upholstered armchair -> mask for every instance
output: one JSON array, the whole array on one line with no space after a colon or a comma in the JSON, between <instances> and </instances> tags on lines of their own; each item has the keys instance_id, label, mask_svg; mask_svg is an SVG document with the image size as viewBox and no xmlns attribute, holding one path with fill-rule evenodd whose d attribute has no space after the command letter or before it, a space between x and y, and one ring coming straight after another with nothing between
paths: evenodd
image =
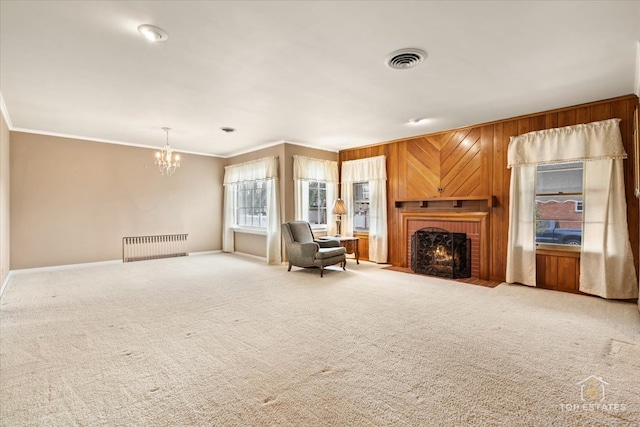
<instances>
[{"instance_id":1,"label":"upholstered armchair","mask_svg":"<svg viewBox=\"0 0 640 427\"><path fill-rule=\"evenodd\" d=\"M320 267L320 276L323 277L324 267L326 266L340 263L343 269L346 270L346 249L340 246L338 240L315 240L309 223L305 221L292 221L282 224L282 233L289 262L288 272L293 265L300 267Z\"/></svg>"}]
</instances>

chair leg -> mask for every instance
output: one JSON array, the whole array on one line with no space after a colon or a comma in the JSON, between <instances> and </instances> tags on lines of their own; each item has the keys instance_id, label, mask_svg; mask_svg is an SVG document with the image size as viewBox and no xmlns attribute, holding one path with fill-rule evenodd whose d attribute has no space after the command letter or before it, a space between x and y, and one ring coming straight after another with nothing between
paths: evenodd
<instances>
[{"instance_id":1,"label":"chair leg","mask_svg":"<svg viewBox=\"0 0 640 427\"><path fill-rule=\"evenodd\" d=\"M288 271L291 271L292 264L290 263L289 262Z\"/></svg>"},{"instance_id":2,"label":"chair leg","mask_svg":"<svg viewBox=\"0 0 640 427\"><path fill-rule=\"evenodd\" d=\"M346 268L347 260L345 259L342 264L343 270L344 271L346 271Z\"/></svg>"},{"instance_id":3,"label":"chair leg","mask_svg":"<svg viewBox=\"0 0 640 427\"><path fill-rule=\"evenodd\" d=\"M320 275L321 279L323 276L324 266L321 265L320 267L321 271Z\"/></svg>"}]
</instances>

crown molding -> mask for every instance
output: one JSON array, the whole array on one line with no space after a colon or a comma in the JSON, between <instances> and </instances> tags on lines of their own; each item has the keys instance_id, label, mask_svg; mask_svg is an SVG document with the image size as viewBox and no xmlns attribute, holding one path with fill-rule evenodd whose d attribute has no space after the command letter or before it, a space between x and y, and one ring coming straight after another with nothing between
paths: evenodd
<instances>
[{"instance_id":1,"label":"crown molding","mask_svg":"<svg viewBox=\"0 0 640 427\"><path fill-rule=\"evenodd\" d=\"M128 146L149 149L158 150L158 146L147 145L143 144L138 144L120 141L96 138L74 135L52 132L42 131L23 128L12 128L9 130L16 132L20 132L48 136L88 141L94 142ZM190 154L202 156L222 158L223 157L215 154L192 151L175 149L172 147L173 152L183 154Z\"/></svg>"},{"instance_id":2,"label":"crown molding","mask_svg":"<svg viewBox=\"0 0 640 427\"><path fill-rule=\"evenodd\" d=\"M246 154L254 152L260 150L276 146L285 144L294 145L307 148L329 152L339 153L339 150L333 150L316 146L284 140L278 140L278 141L267 143L257 146L253 147L224 156L227 159Z\"/></svg>"}]
</instances>

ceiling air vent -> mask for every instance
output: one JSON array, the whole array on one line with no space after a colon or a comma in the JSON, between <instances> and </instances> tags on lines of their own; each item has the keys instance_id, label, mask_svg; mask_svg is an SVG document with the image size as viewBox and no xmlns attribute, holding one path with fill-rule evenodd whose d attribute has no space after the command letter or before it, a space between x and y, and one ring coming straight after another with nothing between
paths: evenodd
<instances>
[{"instance_id":1,"label":"ceiling air vent","mask_svg":"<svg viewBox=\"0 0 640 427\"><path fill-rule=\"evenodd\" d=\"M408 48L395 51L389 54L386 59L387 66L393 69L405 69L412 68L423 62L427 55L426 52L419 49Z\"/></svg>"}]
</instances>

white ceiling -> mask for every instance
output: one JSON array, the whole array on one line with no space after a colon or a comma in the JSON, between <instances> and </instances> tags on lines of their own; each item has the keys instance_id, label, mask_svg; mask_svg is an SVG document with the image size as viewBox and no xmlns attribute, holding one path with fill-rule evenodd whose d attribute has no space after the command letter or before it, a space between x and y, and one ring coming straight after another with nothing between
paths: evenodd
<instances>
[{"instance_id":1,"label":"white ceiling","mask_svg":"<svg viewBox=\"0 0 640 427\"><path fill-rule=\"evenodd\" d=\"M334 150L376 143L633 93L636 89L638 44L640 40L640 1L430 2L426 1L1 1L0 88L12 129L153 147L164 145L163 125L174 129L169 140L175 150L227 157L281 141ZM383 62L388 53L411 46L428 52L428 59L415 69L401 70L388 69ZM136 30L141 23L159 26L169 34L168 41L150 44ZM407 125L408 118L430 118L423 126ZM218 129L227 126L238 129L229 135Z\"/></svg>"}]
</instances>

